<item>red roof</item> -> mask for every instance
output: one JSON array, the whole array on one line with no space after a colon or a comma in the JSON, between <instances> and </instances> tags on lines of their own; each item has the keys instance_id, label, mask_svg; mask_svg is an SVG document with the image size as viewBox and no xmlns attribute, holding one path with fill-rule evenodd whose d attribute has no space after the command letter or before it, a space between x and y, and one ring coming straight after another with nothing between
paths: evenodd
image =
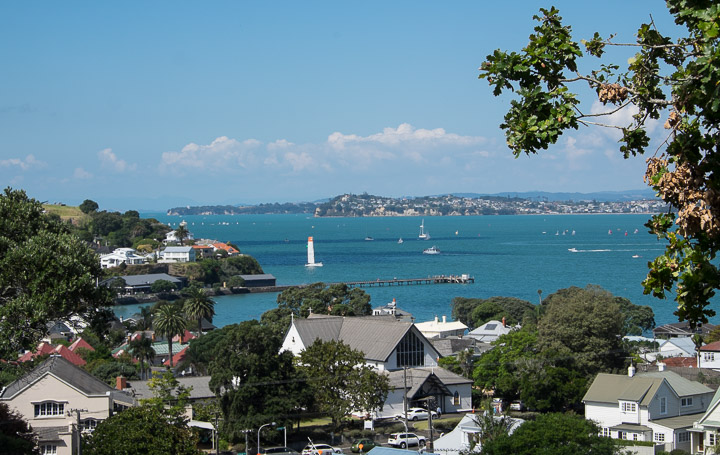
<instances>
[{"instance_id":1,"label":"red roof","mask_svg":"<svg viewBox=\"0 0 720 455\"><path fill-rule=\"evenodd\" d=\"M674 357L672 358L668 358L661 360L665 365L669 367L688 367L697 368L697 359L694 357Z\"/></svg>"},{"instance_id":2,"label":"red roof","mask_svg":"<svg viewBox=\"0 0 720 455\"><path fill-rule=\"evenodd\" d=\"M700 348L701 351L720 351L720 341L716 341L705 345L701 347Z\"/></svg>"},{"instance_id":3,"label":"red roof","mask_svg":"<svg viewBox=\"0 0 720 455\"><path fill-rule=\"evenodd\" d=\"M54 350L64 358L73 364L77 366L82 366L86 364L86 362L84 359L64 345L60 345Z\"/></svg>"},{"instance_id":4,"label":"red roof","mask_svg":"<svg viewBox=\"0 0 720 455\"><path fill-rule=\"evenodd\" d=\"M75 365L80 366L87 364L85 360L77 354L72 351L67 347L63 345L59 345L55 348L47 343L43 343L38 344L38 349L34 352L28 352L22 355L18 360L21 362L25 362L33 359L36 357L56 353Z\"/></svg>"},{"instance_id":5,"label":"red roof","mask_svg":"<svg viewBox=\"0 0 720 455\"><path fill-rule=\"evenodd\" d=\"M177 342L182 344L186 344L187 343L191 340L196 338L197 337L187 330L185 330L181 340L179 335L176 335L172 340L173 342Z\"/></svg>"},{"instance_id":6,"label":"red roof","mask_svg":"<svg viewBox=\"0 0 720 455\"><path fill-rule=\"evenodd\" d=\"M54 348L49 343L41 342L38 346L37 350L35 352L29 351L22 355L17 361L24 362L29 361L38 356L48 355L54 352Z\"/></svg>"},{"instance_id":7,"label":"red roof","mask_svg":"<svg viewBox=\"0 0 720 455\"><path fill-rule=\"evenodd\" d=\"M235 254L239 253L239 251L233 247L226 244L227 243L217 242L219 243L214 243L213 245L216 249L220 249L224 250L228 252L228 254Z\"/></svg>"},{"instance_id":8,"label":"red roof","mask_svg":"<svg viewBox=\"0 0 720 455\"><path fill-rule=\"evenodd\" d=\"M91 351L95 351L95 349L88 343L83 339L79 338L69 346L69 349L74 352L78 349L81 348L87 349Z\"/></svg>"},{"instance_id":9,"label":"red roof","mask_svg":"<svg viewBox=\"0 0 720 455\"><path fill-rule=\"evenodd\" d=\"M173 358L173 366L177 366L178 364L184 360L187 354L187 350L189 346L187 346L177 353L173 355L172 360ZM163 365L168 366L170 365L169 360L166 360L163 364Z\"/></svg>"}]
</instances>

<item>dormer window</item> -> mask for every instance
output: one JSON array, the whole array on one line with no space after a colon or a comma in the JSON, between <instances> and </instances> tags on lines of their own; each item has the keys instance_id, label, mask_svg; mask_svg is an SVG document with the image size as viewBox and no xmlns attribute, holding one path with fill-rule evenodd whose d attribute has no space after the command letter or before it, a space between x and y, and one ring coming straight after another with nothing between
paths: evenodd
<instances>
[{"instance_id":1,"label":"dormer window","mask_svg":"<svg viewBox=\"0 0 720 455\"><path fill-rule=\"evenodd\" d=\"M637 409L636 404L635 402L621 402L620 404L621 410L622 412L627 413L635 413Z\"/></svg>"}]
</instances>

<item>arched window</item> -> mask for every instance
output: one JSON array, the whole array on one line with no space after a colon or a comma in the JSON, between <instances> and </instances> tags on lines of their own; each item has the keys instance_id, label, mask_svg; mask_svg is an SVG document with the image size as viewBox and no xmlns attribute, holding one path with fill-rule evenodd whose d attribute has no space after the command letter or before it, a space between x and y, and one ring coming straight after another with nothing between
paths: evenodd
<instances>
[{"instance_id":1,"label":"arched window","mask_svg":"<svg viewBox=\"0 0 720 455\"><path fill-rule=\"evenodd\" d=\"M397 347L397 353L396 358L398 367L402 367L406 366L410 367L419 366L424 366L424 344L416 334L409 330L399 343Z\"/></svg>"},{"instance_id":2,"label":"arched window","mask_svg":"<svg viewBox=\"0 0 720 455\"><path fill-rule=\"evenodd\" d=\"M459 392L457 391L455 391L453 398L453 405L457 405L456 406L460 405L460 399Z\"/></svg>"}]
</instances>

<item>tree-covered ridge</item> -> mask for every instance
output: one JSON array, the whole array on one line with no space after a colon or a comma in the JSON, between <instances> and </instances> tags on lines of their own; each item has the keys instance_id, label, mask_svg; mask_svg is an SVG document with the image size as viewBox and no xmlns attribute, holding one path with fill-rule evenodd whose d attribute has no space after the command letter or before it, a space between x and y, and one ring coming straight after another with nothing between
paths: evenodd
<instances>
[{"instance_id":1,"label":"tree-covered ridge","mask_svg":"<svg viewBox=\"0 0 720 455\"><path fill-rule=\"evenodd\" d=\"M288 203L267 203L256 205L244 205L240 206L226 205L195 206L179 207L172 208L167 211L168 215L186 216L187 215L231 215L254 214L283 214L312 213L315 211L317 204L310 202Z\"/></svg>"},{"instance_id":2,"label":"tree-covered ridge","mask_svg":"<svg viewBox=\"0 0 720 455\"><path fill-rule=\"evenodd\" d=\"M654 213L666 209L665 204L646 196L639 195L635 192L618 192L611 195L607 193L575 194L563 194L564 198L548 197L549 192L536 196L485 195L467 194L396 198L363 194L346 194L337 196L326 202L306 203L261 204L257 206L217 206L179 207L168 210L168 215L225 215L258 214L311 213L318 217L406 216L485 215L556 213L626 213L642 211ZM629 193L637 197L629 198Z\"/></svg>"}]
</instances>

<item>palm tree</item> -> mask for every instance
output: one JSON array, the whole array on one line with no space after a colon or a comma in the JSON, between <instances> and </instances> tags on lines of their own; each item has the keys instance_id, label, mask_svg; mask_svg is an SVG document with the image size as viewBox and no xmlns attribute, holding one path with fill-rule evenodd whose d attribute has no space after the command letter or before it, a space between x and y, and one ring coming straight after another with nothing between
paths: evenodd
<instances>
[{"instance_id":1,"label":"palm tree","mask_svg":"<svg viewBox=\"0 0 720 455\"><path fill-rule=\"evenodd\" d=\"M206 295L203 289L196 287L191 287L188 291L189 295L183 307L186 317L197 320L198 326L198 336L202 335L202 330L201 323L203 318L211 321L214 314L214 301Z\"/></svg>"},{"instance_id":2,"label":"palm tree","mask_svg":"<svg viewBox=\"0 0 720 455\"><path fill-rule=\"evenodd\" d=\"M179 241L181 246L183 246L184 245L183 240L189 237L189 232L185 226L184 224L180 224L176 230L175 231L175 236Z\"/></svg>"},{"instance_id":3,"label":"palm tree","mask_svg":"<svg viewBox=\"0 0 720 455\"><path fill-rule=\"evenodd\" d=\"M153 312L151 306L140 307L140 318L137 322L136 326L137 330L149 330L152 326L152 320Z\"/></svg>"},{"instance_id":4,"label":"palm tree","mask_svg":"<svg viewBox=\"0 0 720 455\"><path fill-rule=\"evenodd\" d=\"M180 312L176 311L172 305L164 305L157 309L154 320L154 327L157 332L163 336L167 337L168 342L170 367L172 368L173 364L172 339L176 334L182 336L187 326L187 321Z\"/></svg>"},{"instance_id":5,"label":"palm tree","mask_svg":"<svg viewBox=\"0 0 720 455\"><path fill-rule=\"evenodd\" d=\"M139 338L132 341L131 340L129 349L134 357L139 360L141 368L141 373L140 371L141 378L147 378L145 365L146 360L149 364L155 356L155 351L152 346L152 340L144 336L144 334Z\"/></svg>"}]
</instances>

